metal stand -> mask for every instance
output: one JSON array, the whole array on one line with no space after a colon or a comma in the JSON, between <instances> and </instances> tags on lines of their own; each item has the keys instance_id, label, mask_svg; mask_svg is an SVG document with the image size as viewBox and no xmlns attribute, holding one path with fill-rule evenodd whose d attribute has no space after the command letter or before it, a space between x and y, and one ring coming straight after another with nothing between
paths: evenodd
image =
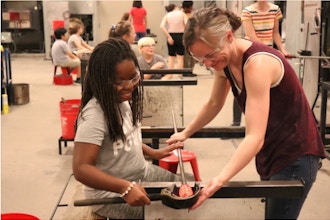
<instances>
[{"instance_id":1,"label":"metal stand","mask_svg":"<svg viewBox=\"0 0 330 220\"><path fill-rule=\"evenodd\" d=\"M52 214L50 218L50 220L52 220L56 212L58 207L65 207L69 205L67 204L61 204L61 201L66 190L73 175L74 174L70 174L70 175L63 189L58 201L57 202Z\"/></svg>"},{"instance_id":2,"label":"metal stand","mask_svg":"<svg viewBox=\"0 0 330 220\"><path fill-rule=\"evenodd\" d=\"M60 156L62 153L62 142L64 142L64 147L67 147L67 142L70 141L74 141L73 137L72 139L68 139L64 138L61 136L58 140L58 148Z\"/></svg>"}]
</instances>

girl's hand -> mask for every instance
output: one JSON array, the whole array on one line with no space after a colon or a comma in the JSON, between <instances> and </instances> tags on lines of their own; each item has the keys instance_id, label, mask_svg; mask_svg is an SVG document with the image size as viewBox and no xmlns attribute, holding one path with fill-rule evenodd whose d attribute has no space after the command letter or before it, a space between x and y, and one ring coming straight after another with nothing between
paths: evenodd
<instances>
[{"instance_id":1,"label":"girl's hand","mask_svg":"<svg viewBox=\"0 0 330 220\"><path fill-rule=\"evenodd\" d=\"M151 202L144 188L141 186L137 184L129 191L129 193L128 194L123 197L123 198L129 205L134 206L141 206L150 205Z\"/></svg>"},{"instance_id":2,"label":"girl's hand","mask_svg":"<svg viewBox=\"0 0 330 220\"><path fill-rule=\"evenodd\" d=\"M155 157L153 158L158 160L171 155L173 154L173 150L175 150L179 148L183 148L183 142L176 142L176 143L169 145L160 149L156 150L156 152L154 156Z\"/></svg>"}]
</instances>

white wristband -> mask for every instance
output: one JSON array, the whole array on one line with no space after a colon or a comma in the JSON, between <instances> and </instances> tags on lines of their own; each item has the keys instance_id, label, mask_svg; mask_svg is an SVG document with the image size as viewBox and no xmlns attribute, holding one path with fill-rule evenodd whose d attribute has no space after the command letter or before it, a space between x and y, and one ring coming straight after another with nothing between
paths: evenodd
<instances>
[{"instance_id":1,"label":"white wristband","mask_svg":"<svg viewBox=\"0 0 330 220\"><path fill-rule=\"evenodd\" d=\"M127 188L124 193L121 194L121 197L123 197L127 195L132 189L136 184L136 182L134 181L132 182L131 183Z\"/></svg>"}]
</instances>

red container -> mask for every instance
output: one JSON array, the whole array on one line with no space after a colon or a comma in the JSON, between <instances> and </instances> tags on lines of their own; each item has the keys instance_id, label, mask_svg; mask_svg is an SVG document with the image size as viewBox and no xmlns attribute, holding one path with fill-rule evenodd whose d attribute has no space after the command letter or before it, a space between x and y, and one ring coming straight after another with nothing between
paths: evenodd
<instances>
[{"instance_id":1,"label":"red container","mask_svg":"<svg viewBox=\"0 0 330 220\"><path fill-rule=\"evenodd\" d=\"M11 21L15 20L16 21L20 20L20 16L19 12L9 12L9 17Z\"/></svg>"},{"instance_id":2,"label":"red container","mask_svg":"<svg viewBox=\"0 0 330 220\"><path fill-rule=\"evenodd\" d=\"M4 220L41 220L37 217L29 214L21 213L3 213L5 214L1 214L1 219Z\"/></svg>"},{"instance_id":3,"label":"red container","mask_svg":"<svg viewBox=\"0 0 330 220\"><path fill-rule=\"evenodd\" d=\"M67 68L65 67L61 67L62 74L64 75L68 74ZM71 74L77 74L78 72L78 68L79 67L75 68L72 70L71 69Z\"/></svg>"},{"instance_id":4,"label":"red container","mask_svg":"<svg viewBox=\"0 0 330 220\"><path fill-rule=\"evenodd\" d=\"M69 85L73 84L73 79L71 75L66 75L60 74L62 75L54 75L53 78L53 83L56 85Z\"/></svg>"},{"instance_id":5,"label":"red container","mask_svg":"<svg viewBox=\"0 0 330 220\"><path fill-rule=\"evenodd\" d=\"M62 138L65 139L73 139L75 135L74 129L75 121L77 117L79 111L81 100L79 99L73 99L71 100L65 100L65 102L60 101L62 102L59 103L60 107L61 122L62 132Z\"/></svg>"},{"instance_id":6,"label":"red container","mask_svg":"<svg viewBox=\"0 0 330 220\"><path fill-rule=\"evenodd\" d=\"M53 30L55 30L59 28L64 28L64 20L53 20L52 26L53 24Z\"/></svg>"}]
</instances>

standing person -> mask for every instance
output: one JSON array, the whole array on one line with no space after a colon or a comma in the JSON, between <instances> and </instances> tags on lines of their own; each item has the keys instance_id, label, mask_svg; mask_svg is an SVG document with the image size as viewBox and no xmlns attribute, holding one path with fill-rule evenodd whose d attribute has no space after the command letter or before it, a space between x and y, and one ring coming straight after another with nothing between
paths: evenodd
<instances>
[{"instance_id":1,"label":"standing person","mask_svg":"<svg viewBox=\"0 0 330 220\"><path fill-rule=\"evenodd\" d=\"M182 1L182 11L184 12L185 18L185 23L186 25L187 21L190 17L192 13L193 9L193 1ZM188 54L186 50L185 49L184 56L184 68L194 68L195 62L195 60ZM183 76L198 76L194 73L190 73L192 74L183 74Z\"/></svg>"},{"instance_id":2,"label":"standing person","mask_svg":"<svg viewBox=\"0 0 330 220\"><path fill-rule=\"evenodd\" d=\"M81 36L84 32L84 26L83 22L79 19L75 18L71 18L70 21L69 33L70 35L68 42L70 48L72 52L79 51L81 52L88 53L92 52L93 48L85 42Z\"/></svg>"},{"instance_id":3,"label":"standing person","mask_svg":"<svg viewBox=\"0 0 330 220\"><path fill-rule=\"evenodd\" d=\"M150 163L145 160L144 154L156 159L162 158L170 155L173 150L183 146L181 142L156 150L142 143L141 129L143 92L141 76L136 57L125 40L117 38L111 38L97 45L90 57L87 73L85 77L80 110L77 118L73 157L73 173L76 179L85 185L85 197L91 199L121 196L128 204L123 204L92 206L93 212L99 216L114 219L143 219L143 205L149 205L150 201L144 188L139 185L139 181L149 182L166 181L179 181L180 179L177 175Z\"/></svg>"},{"instance_id":4,"label":"standing person","mask_svg":"<svg viewBox=\"0 0 330 220\"><path fill-rule=\"evenodd\" d=\"M64 28L59 28L54 31L54 33L56 40L52 46L51 52L52 54L52 58L54 65L60 66L63 67L69 67L71 71L72 70L78 68L77 77L75 81L77 83L81 83L81 70L80 66L81 62L79 58L72 53L67 43L68 36L67 35L67 30Z\"/></svg>"},{"instance_id":5,"label":"standing person","mask_svg":"<svg viewBox=\"0 0 330 220\"><path fill-rule=\"evenodd\" d=\"M167 40L168 54L169 56L168 61L168 65L170 69L174 69L175 60L175 58L177 62L176 65L177 68L183 68L184 64L184 48L182 40L182 38L185 26L184 19L184 14L178 7L173 4L171 4L165 7L165 8L168 13L163 17L162 21L160 26L164 33L165 33Z\"/></svg>"},{"instance_id":6,"label":"standing person","mask_svg":"<svg viewBox=\"0 0 330 220\"><path fill-rule=\"evenodd\" d=\"M187 21L190 17L193 10L193 1L182 1L182 11L184 12L185 16L185 23L186 25Z\"/></svg>"},{"instance_id":7,"label":"standing person","mask_svg":"<svg viewBox=\"0 0 330 220\"><path fill-rule=\"evenodd\" d=\"M130 15L129 21L133 24L136 34L136 39L134 40L138 41L141 38L145 36L146 36L147 32L146 30L147 28L147 12L145 8L143 6L142 1L133 1L132 7L129 13Z\"/></svg>"},{"instance_id":8,"label":"standing person","mask_svg":"<svg viewBox=\"0 0 330 220\"><path fill-rule=\"evenodd\" d=\"M244 30L246 35L244 38L259 42L272 47L274 43L275 43L280 52L285 56L288 57L292 56L285 50L280 33L279 26L279 22L282 17L282 13L280 7L274 4L267 2L267 0L259 0L254 3L250 5L243 9L241 18ZM232 126L240 126L242 112L237 102L234 99L233 106L233 121Z\"/></svg>"},{"instance_id":9,"label":"standing person","mask_svg":"<svg viewBox=\"0 0 330 220\"><path fill-rule=\"evenodd\" d=\"M167 69L168 67L165 59L161 56L157 54L155 54L155 51L156 43L154 39L150 37L142 37L138 42L138 48L140 52L141 56L138 57L138 60L139 66L142 70L157 69ZM170 79L172 78L172 74L144 74L144 79Z\"/></svg>"},{"instance_id":10,"label":"standing person","mask_svg":"<svg viewBox=\"0 0 330 220\"><path fill-rule=\"evenodd\" d=\"M245 38L255 41L260 42L269 46L273 47L273 43L275 43L279 51L285 56L290 56L290 54L286 51L284 46L282 42L282 38L280 34L279 26L279 22L283 16L281 10L279 6L272 3L267 2L267 0L257 0L256 2L250 5L243 9L241 17L244 30L246 35Z\"/></svg>"},{"instance_id":11,"label":"standing person","mask_svg":"<svg viewBox=\"0 0 330 220\"><path fill-rule=\"evenodd\" d=\"M320 159L325 157L325 153L321 138L312 112L297 76L291 66L282 54L276 50L263 44L244 39L236 39L232 33L241 26L240 18L230 11L212 7L197 10L188 21L183 38L185 46L195 60L213 69L214 73L214 82L210 97L196 116L186 127L183 131L172 135L167 142L169 144L185 140L213 120L223 107L230 88L245 114L246 128L246 135L229 161L223 168L201 191L197 203L190 209L195 209L222 187L248 164L254 157L256 161L256 167L261 180L303 180L305 184L304 196L300 198L289 199L266 198L266 219L297 219L306 197L316 178Z\"/></svg>"}]
</instances>

